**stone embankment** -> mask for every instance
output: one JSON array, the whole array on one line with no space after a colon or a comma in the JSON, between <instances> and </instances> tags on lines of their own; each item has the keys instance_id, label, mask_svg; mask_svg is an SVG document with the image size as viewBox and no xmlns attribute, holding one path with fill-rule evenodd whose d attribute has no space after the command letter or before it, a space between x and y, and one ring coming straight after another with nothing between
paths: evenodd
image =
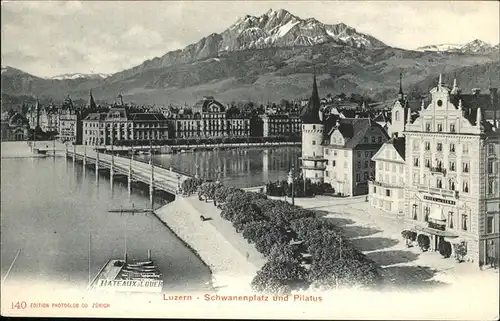
<instances>
[{"instance_id":1,"label":"stone embankment","mask_svg":"<svg viewBox=\"0 0 500 321\"><path fill-rule=\"evenodd\" d=\"M158 218L163 222L180 238L193 249L200 258L211 269L213 286L220 292L234 294L238 293L247 294L251 292L250 284L257 271L261 268L265 260L252 244L248 244L244 238L234 230L231 224L220 217L220 211L213 204L200 201L195 197L178 197L175 201L164 206L155 212ZM203 221L199 218L202 214L207 220Z\"/></svg>"}]
</instances>

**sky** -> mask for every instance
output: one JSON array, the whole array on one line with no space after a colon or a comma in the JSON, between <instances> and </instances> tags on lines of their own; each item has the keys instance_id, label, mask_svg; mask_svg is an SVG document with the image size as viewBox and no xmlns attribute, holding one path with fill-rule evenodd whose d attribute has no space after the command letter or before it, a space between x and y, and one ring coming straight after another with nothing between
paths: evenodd
<instances>
[{"instance_id":1,"label":"sky","mask_svg":"<svg viewBox=\"0 0 500 321\"><path fill-rule=\"evenodd\" d=\"M491 44L499 43L500 4L496 1L275 1L154 1L149 2L91 1L2 1L1 20L1 66L11 66L41 77L48 77L68 73L114 73L140 64L144 61L184 47L214 32L220 33L234 23L238 18L247 15L259 16L271 9L284 9L303 19L313 17L326 24L345 23L361 32L369 34L391 46L407 49L414 49L422 45L447 43L464 44L475 39L480 39Z\"/></svg>"}]
</instances>

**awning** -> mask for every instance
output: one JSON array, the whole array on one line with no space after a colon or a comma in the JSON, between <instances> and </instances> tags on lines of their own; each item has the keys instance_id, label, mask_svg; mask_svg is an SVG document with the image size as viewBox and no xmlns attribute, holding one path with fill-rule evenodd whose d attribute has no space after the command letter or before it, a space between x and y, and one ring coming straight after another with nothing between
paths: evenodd
<instances>
[{"instance_id":1,"label":"awning","mask_svg":"<svg viewBox=\"0 0 500 321\"><path fill-rule=\"evenodd\" d=\"M439 230L427 227L423 227L415 226L416 230L430 234L439 236L453 238L457 237L458 236L450 232L446 231Z\"/></svg>"},{"instance_id":2,"label":"awning","mask_svg":"<svg viewBox=\"0 0 500 321\"><path fill-rule=\"evenodd\" d=\"M444 216L441 208L432 208L429 217L429 219L431 219L439 221L445 221L446 219Z\"/></svg>"},{"instance_id":3,"label":"awning","mask_svg":"<svg viewBox=\"0 0 500 321\"><path fill-rule=\"evenodd\" d=\"M444 240L452 244L459 244L463 242L463 239L459 238L457 237L459 236L452 236L454 237L448 236L444 238Z\"/></svg>"}]
</instances>

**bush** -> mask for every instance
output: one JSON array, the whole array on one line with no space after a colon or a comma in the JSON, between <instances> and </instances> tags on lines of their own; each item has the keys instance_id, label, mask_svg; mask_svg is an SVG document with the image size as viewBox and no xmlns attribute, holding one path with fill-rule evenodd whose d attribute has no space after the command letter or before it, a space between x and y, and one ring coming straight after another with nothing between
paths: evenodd
<instances>
[{"instance_id":1,"label":"bush","mask_svg":"<svg viewBox=\"0 0 500 321\"><path fill-rule=\"evenodd\" d=\"M455 254L458 261L459 262L463 262L464 260L464 258L467 254L467 246L465 242L461 242L460 244L456 245L455 250Z\"/></svg>"},{"instance_id":2,"label":"bush","mask_svg":"<svg viewBox=\"0 0 500 321\"><path fill-rule=\"evenodd\" d=\"M197 192L199 186L202 185L203 181L199 178L195 178L193 177L194 178L189 178L186 180L182 182L181 187L183 192L188 195L191 195Z\"/></svg>"},{"instance_id":3,"label":"bush","mask_svg":"<svg viewBox=\"0 0 500 321\"><path fill-rule=\"evenodd\" d=\"M414 241L415 241L417 234L416 232L408 230L403 230L401 233L402 237L405 239L406 245L407 247L411 247L411 242Z\"/></svg>"},{"instance_id":4,"label":"bush","mask_svg":"<svg viewBox=\"0 0 500 321\"><path fill-rule=\"evenodd\" d=\"M445 241L441 241L440 243L439 241L438 248L439 252L444 258L448 258L450 257L452 252L452 248L450 243Z\"/></svg>"},{"instance_id":5,"label":"bush","mask_svg":"<svg viewBox=\"0 0 500 321\"><path fill-rule=\"evenodd\" d=\"M307 286L306 277L307 272L303 267L296 263L271 260L264 264L264 265L257 273L251 283L253 289L257 292L280 295L286 295L299 288Z\"/></svg>"},{"instance_id":6,"label":"bush","mask_svg":"<svg viewBox=\"0 0 500 321\"><path fill-rule=\"evenodd\" d=\"M430 240L428 236L423 234L419 234L421 235L418 235L417 240L419 247L423 250L421 251L426 251L429 249L430 245Z\"/></svg>"}]
</instances>

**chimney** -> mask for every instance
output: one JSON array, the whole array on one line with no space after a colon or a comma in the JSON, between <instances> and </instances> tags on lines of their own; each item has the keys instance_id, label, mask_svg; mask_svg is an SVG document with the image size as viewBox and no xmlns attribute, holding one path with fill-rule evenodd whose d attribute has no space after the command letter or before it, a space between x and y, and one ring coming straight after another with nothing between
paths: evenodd
<instances>
[{"instance_id":1,"label":"chimney","mask_svg":"<svg viewBox=\"0 0 500 321\"><path fill-rule=\"evenodd\" d=\"M481 90L480 88L473 88L472 91L473 94L477 96L478 95L480 94Z\"/></svg>"}]
</instances>

